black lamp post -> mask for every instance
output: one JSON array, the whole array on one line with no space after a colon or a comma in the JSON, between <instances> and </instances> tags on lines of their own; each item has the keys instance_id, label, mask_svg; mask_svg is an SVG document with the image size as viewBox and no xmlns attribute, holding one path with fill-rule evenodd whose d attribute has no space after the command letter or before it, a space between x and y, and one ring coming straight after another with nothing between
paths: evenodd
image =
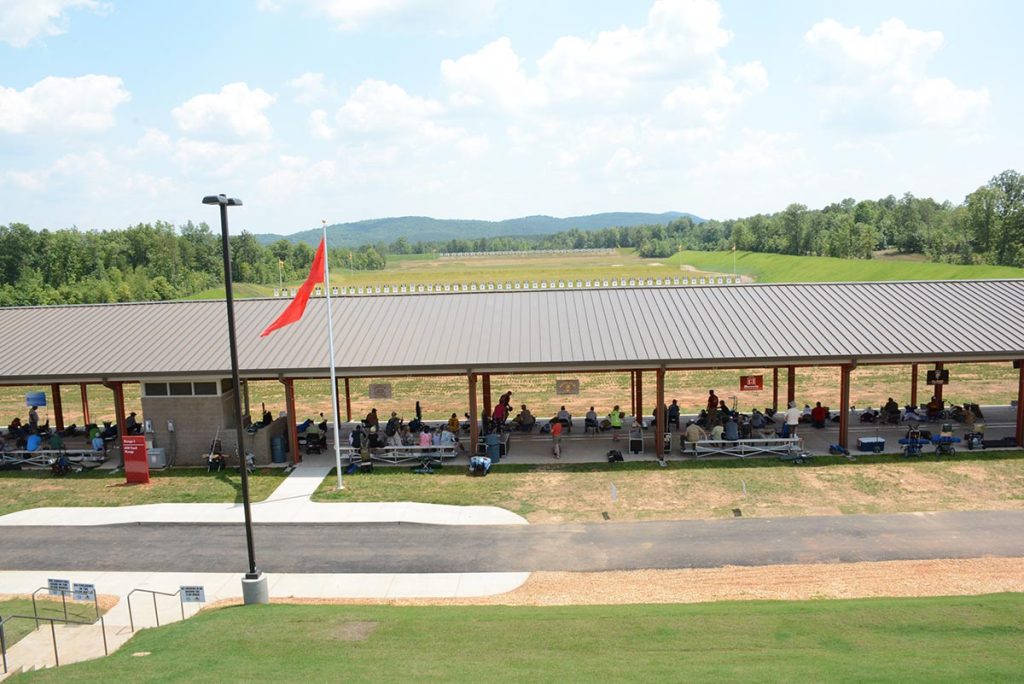
<instances>
[{"instance_id":1,"label":"black lamp post","mask_svg":"<svg viewBox=\"0 0 1024 684\"><path fill-rule=\"evenodd\" d=\"M255 559L248 481L248 472L244 448L244 433L235 322L234 315L232 277L228 230L227 207L242 206L242 201L236 198L229 198L222 194L203 197L203 204L220 206L220 213L223 259L228 325L232 383L234 394L234 407L237 435L238 453L240 462L241 482L248 556L248 568L243 585L246 603L266 603L266 584L261 572L256 566ZM260 584L249 587L250 582Z\"/></svg>"}]
</instances>

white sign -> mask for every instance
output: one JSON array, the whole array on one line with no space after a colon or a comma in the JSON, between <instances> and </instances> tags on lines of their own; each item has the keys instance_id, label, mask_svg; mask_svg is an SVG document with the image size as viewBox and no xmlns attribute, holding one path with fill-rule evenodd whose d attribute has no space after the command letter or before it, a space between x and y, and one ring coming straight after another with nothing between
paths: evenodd
<instances>
[{"instance_id":1,"label":"white sign","mask_svg":"<svg viewBox=\"0 0 1024 684\"><path fill-rule=\"evenodd\" d=\"M48 581L48 586L49 594L55 596L65 595L71 593L71 580L50 578Z\"/></svg>"},{"instance_id":2,"label":"white sign","mask_svg":"<svg viewBox=\"0 0 1024 684\"><path fill-rule=\"evenodd\" d=\"M205 591L204 586L200 585L189 586L187 585L180 586L181 602L184 603L205 603Z\"/></svg>"},{"instance_id":3,"label":"white sign","mask_svg":"<svg viewBox=\"0 0 1024 684\"><path fill-rule=\"evenodd\" d=\"M94 584L75 583L73 586L73 599L77 601L96 601L96 592Z\"/></svg>"}]
</instances>

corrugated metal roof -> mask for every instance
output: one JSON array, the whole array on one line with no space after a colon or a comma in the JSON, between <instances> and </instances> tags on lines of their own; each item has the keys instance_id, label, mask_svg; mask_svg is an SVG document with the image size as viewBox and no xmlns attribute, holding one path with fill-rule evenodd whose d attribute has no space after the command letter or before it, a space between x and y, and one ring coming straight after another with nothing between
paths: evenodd
<instances>
[{"instance_id":1,"label":"corrugated metal roof","mask_svg":"<svg viewBox=\"0 0 1024 684\"><path fill-rule=\"evenodd\" d=\"M340 375L436 374L475 371L563 371L593 369L830 364L849 362L1000 360L1024 357L1024 280L995 280L632 288L425 294L394 296L344 296L333 299L337 367ZM12 308L0 309L0 382L15 383L227 374L229 364L224 301L179 302ZM261 339L258 334L286 306L282 299L239 300L235 303L242 374L252 377L327 375L325 299L312 299L302 321Z\"/></svg>"}]
</instances>

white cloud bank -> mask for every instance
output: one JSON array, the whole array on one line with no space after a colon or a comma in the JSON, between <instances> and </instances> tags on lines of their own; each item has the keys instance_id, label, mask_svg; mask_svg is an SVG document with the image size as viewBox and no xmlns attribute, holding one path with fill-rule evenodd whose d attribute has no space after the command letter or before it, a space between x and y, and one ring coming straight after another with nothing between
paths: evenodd
<instances>
[{"instance_id":1,"label":"white cloud bank","mask_svg":"<svg viewBox=\"0 0 1024 684\"><path fill-rule=\"evenodd\" d=\"M132 98L119 77L91 74L75 78L47 77L21 91L0 86L0 132L19 134L37 132L57 133L96 132L106 131L115 125L115 109Z\"/></svg>"},{"instance_id":2,"label":"white cloud bank","mask_svg":"<svg viewBox=\"0 0 1024 684\"><path fill-rule=\"evenodd\" d=\"M67 15L68 10L82 8L98 11L106 9L106 5L95 0L0 0L0 42L5 42L14 47L25 47L40 37L59 35L67 31L69 22Z\"/></svg>"},{"instance_id":3,"label":"white cloud bank","mask_svg":"<svg viewBox=\"0 0 1024 684\"><path fill-rule=\"evenodd\" d=\"M172 116L180 129L186 133L228 132L242 138L253 137L266 139L272 136L272 126L263 111L275 102L276 97L259 88L251 89L243 81L223 86L219 93L207 93L194 96L180 106L172 110Z\"/></svg>"},{"instance_id":4,"label":"white cloud bank","mask_svg":"<svg viewBox=\"0 0 1024 684\"><path fill-rule=\"evenodd\" d=\"M493 15L498 0L260 0L257 6L262 11L274 12L281 11L290 6L297 6L308 15L324 19L339 30L352 31L376 24L382 24L435 29L456 30L468 25L479 24Z\"/></svg>"}]
</instances>

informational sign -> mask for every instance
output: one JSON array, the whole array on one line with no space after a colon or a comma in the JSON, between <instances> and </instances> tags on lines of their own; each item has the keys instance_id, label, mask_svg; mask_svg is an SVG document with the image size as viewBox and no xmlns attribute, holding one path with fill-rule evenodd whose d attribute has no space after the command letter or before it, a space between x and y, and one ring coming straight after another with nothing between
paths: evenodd
<instances>
[{"instance_id":1,"label":"informational sign","mask_svg":"<svg viewBox=\"0 0 1024 684\"><path fill-rule=\"evenodd\" d=\"M71 580L51 578L47 580L48 591L49 595L56 596L66 595L71 593Z\"/></svg>"},{"instance_id":2,"label":"informational sign","mask_svg":"<svg viewBox=\"0 0 1024 684\"><path fill-rule=\"evenodd\" d=\"M556 393L559 395L578 395L580 392L580 381L577 379L564 379L560 380L556 380Z\"/></svg>"},{"instance_id":3,"label":"informational sign","mask_svg":"<svg viewBox=\"0 0 1024 684\"><path fill-rule=\"evenodd\" d=\"M78 583L74 583L72 593L73 600L80 601L96 601L96 590L94 584Z\"/></svg>"},{"instance_id":4,"label":"informational sign","mask_svg":"<svg viewBox=\"0 0 1024 684\"><path fill-rule=\"evenodd\" d=\"M393 392L391 383L371 383L369 386L369 399L391 399Z\"/></svg>"},{"instance_id":5,"label":"informational sign","mask_svg":"<svg viewBox=\"0 0 1024 684\"><path fill-rule=\"evenodd\" d=\"M30 392L25 394L25 403L26 407L43 407L47 406L46 397L46 392Z\"/></svg>"},{"instance_id":6,"label":"informational sign","mask_svg":"<svg viewBox=\"0 0 1024 684\"><path fill-rule=\"evenodd\" d=\"M126 435L121 438L122 442L126 480L130 484L148 484L150 480L149 475L149 465L145 437L141 435Z\"/></svg>"},{"instance_id":7,"label":"informational sign","mask_svg":"<svg viewBox=\"0 0 1024 684\"><path fill-rule=\"evenodd\" d=\"M740 391L762 391L764 387L763 375L744 375L740 377Z\"/></svg>"},{"instance_id":8,"label":"informational sign","mask_svg":"<svg viewBox=\"0 0 1024 684\"><path fill-rule=\"evenodd\" d=\"M180 587L181 603L205 603L205 589L203 585L181 585Z\"/></svg>"},{"instance_id":9,"label":"informational sign","mask_svg":"<svg viewBox=\"0 0 1024 684\"><path fill-rule=\"evenodd\" d=\"M945 370L928 370L926 377L926 384L933 385L945 385L949 383L949 371L944 369Z\"/></svg>"}]
</instances>

